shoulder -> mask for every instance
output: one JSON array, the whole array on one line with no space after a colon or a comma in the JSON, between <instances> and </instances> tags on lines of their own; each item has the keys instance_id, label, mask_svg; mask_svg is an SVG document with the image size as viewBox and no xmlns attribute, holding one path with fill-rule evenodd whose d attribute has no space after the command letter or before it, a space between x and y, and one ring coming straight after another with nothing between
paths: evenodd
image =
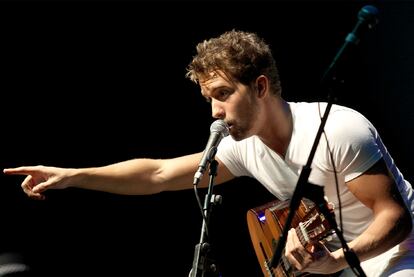
<instances>
[{"instance_id":1,"label":"shoulder","mask_svg":"<svg viewBox=\"0 0 414 277\"><path fill-rule=\"evenodd\" d=\"M375 131L375 128L369 120L361 113L351 108L334 104L331 107L324 130L332 134L348 139L350 137L363 133ZM292 115L296 121L295 124L301 125L301 127L312 125L313 129L317 123L319 125L327 107L327 103L323 102L288 102L292 111Z\"/></svg>"},{"instance_id":2,"label":"shoulder","mask_svg":"<svg viewBox=\"0 0 414 277\"><path fill-rule=\"evenodd\" d=\"M348 180L366 170L371 166L382 156L380 144L381 142L378 132L373 125L364 115L353 109L341 106L333 106L328 118L325 129L326 137L321 143L331 150L338 170L343 172L347 175L346 179Z\"/></svg>"},{"instance_id":3,"label":"shoulder","mask_svg":"<svg viewBox=\"0 0 414 277\"><path fill-rule=\"evenodd\" d=\"M377 137L378 135L376 130L372 123L363 115L359 112L353 109L346 107L337 105L333 105L326 123L325 130L327 135L339 142L348 142L355 143L360 142L360 143Z\"/></svg>"},{"instance_id":4,"label":"shoulder","mask_svg":"<svg viewBox=\"0 0 414 277\"><path fill-rule=\"evenodd\" d=\"M221 142L218 147L217 153L217 157L227 168L231 172L233 176L251 176L248 167L249 161L255 158L257 147L255 146L258 139L254 137L251 137L240 141L236 141L229 136L224 138Z\"/></svg>"}]
</instances>

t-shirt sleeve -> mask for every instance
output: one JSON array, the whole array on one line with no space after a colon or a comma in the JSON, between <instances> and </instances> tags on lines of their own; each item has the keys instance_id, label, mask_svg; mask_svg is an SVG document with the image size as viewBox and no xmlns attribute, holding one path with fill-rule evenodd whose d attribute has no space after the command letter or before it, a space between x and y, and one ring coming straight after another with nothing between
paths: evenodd
<instances>
[{"instance_id":1,"label":"t-shirt sleeve","mask_svg":"<svg viewBox=\"0 0 414 277\"><path fill-rule=\"evenodd\" d=\"M335 163L336 171L343 175L345 182L349 181L359 176L365 172L381 158L382 154L378 144L379 138L377 131L374 127L364 116L357 112L352 110L339 110L330 115L325 129L331 149L333 150L333 155Z\"/></svg>"},{"instance_id":2,"label":"t-shirt sleeve","mask_svg":"<svg viewBox=\"0 0 414 277\"><path fill-rule=\"evenodd\" d=\"M218 147L216 155L219 160L225 165L234 176L247 176L251 177L251 174L247 170L245 164L244 166L243 157L246 153L243 154L243 149L247 148L243 141L237 142L233 140L229 135L221 141Z\"/></svg>"}]
</instances>

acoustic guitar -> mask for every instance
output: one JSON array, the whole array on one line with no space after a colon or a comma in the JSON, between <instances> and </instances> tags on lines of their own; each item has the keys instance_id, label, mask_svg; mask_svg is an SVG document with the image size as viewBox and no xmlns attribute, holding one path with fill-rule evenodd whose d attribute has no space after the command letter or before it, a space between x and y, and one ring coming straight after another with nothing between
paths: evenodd
<instances>
[{"instance_id":1,"label":"acoustic guitar","mask_svg":"<svg viewBox=\"0 0 414 277\"><path fill-rule=\"evenodd\" d=\"M283 201L275 200L258 207L248 210L247 215L247 220L250 237L253 244L256 255L262 269L264 276L286 277L307 276L338 276L336 275L327 275L313 274L295 271L286 258L282 255L279 264L273 268L269 268L268 264L272 257L279 238L283 231L284 224L287 218L289 211L289 201ZM313 202L305 198L303 198L294 216L292 223L292 229L294 227L303 246L307 249L311 246L312 241L318 241L322 242L328 239L333 232L323 214L319 213Z\"/></svg>"}]
</instances>

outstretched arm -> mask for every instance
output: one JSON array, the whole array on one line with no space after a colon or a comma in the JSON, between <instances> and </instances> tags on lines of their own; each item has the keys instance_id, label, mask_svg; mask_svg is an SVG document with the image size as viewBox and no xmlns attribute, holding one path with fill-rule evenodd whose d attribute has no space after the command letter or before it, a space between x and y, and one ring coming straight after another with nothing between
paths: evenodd
<instances>
[{"instance_id":1,"label":"outstretched arm","mask_svg":"<svg viewBox=\"0 0 414 277\"><path fill-rule=\"evenodd\" d=\"M22 188L27 195L35 199L44 199L43 192L49 189L60 189L71 187L102 191L119 194L141 195L146 194L152 194L169 190L179 190L191 188L193 183L193 178L202 155L202 153L198 153L171 159L134 159L113 164L107 166L75 169L76 168L63 168L43 166L25 166L16 168L4 169L4 174L15 175L28 175L21 184ZM233 178L229 170L219 161L218 175L216 179L217 185ZM209 178L204 178L198 186L206 186Z\"/></svg>"}]
</instances>

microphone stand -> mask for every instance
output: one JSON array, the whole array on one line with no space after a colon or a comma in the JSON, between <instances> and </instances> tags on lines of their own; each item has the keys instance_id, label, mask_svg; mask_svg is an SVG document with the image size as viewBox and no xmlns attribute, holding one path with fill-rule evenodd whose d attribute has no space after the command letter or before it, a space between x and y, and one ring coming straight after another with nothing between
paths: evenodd
<instances>
[{"instance_id":1,"label":"microphone stand","mask_svg":"<svg viewBox=\"0 0 414 277\"><path fill-rule=\"evenodd\" d=\"M212 259L208 256L211 249L211 247L207 240L208 234L207 232L209 220L212 208L216 203L221 203L221 196L213 194L214 179L217 174L217 168L218 162L213 158L210 164L209 179L208 191L205 197L204 202L203 212L204 214L201 231L200 242L195 246L195 250L194 255L192 268L190 272L190 277L207 277L220 276L218 270L217 266L213 263Z\"/></svg>"},{"instance_id":2,"label":"microphone stand","mask_svg":"<svg viewBox=\"0 0 414 277\"><path fill-rule=\"evenodd\" d=\"M324 197L323 187L307 183L311 172L311 166L322 134L331 108L333 104L332 97L328 94L328 101L324 113L307 161L300 174L292 197L290 202L289 211L284 227L278 241L272 257L265 265L270 275L274 276L271 269L279 264L286 243L288 232L291 227L294 215L300 204L301 199L304 195L311 200L313 200L318 207L320 212L324 214L330 225L335 231L341 243L346 260L353 271L364 277L366 276L360 265L360 262L357 256L348 246L342 234L342 230L338 229L335 219L329 209L326 201ZM335 71L339 60L343 58L345 52L349 50L351 44L356 45L359 41L357 36L362 25L366 23L367 18L365 15L371 16L371 12L376 12L375 7L371 6L366 6L360 12L360 19L352 32L348 34L344 43L325 72L321 81L322 87L326 85L329 91L333 90L333 83L338 82L335 75Z\"/></svg>"}]
</instances>

